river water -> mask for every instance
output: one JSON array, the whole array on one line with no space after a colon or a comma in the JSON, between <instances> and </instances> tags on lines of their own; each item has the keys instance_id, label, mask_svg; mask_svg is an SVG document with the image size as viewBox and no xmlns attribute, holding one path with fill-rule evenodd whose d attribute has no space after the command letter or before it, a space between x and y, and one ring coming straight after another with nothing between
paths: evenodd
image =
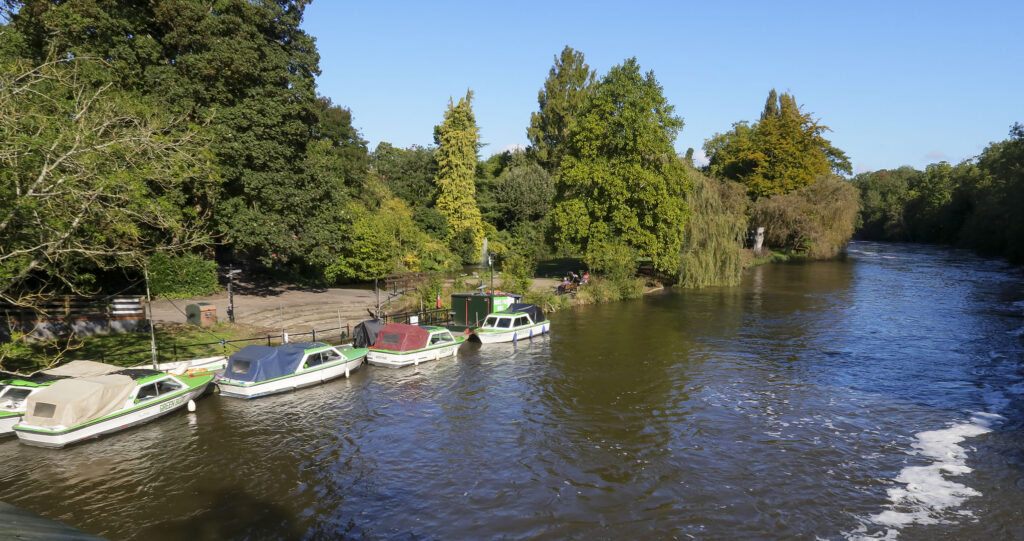
<instances>
[{"instance_id":1,"label":"river water","mask_svg":"<svg viewBox=\"0 0 1024 541\"><path fill-rule=\"evenodd\" d=\"M200 400L196 414L181 414L65 450L36 449L9 440L0 442L0 500L112 539L342 538L463 539L509 538L666 539L798 538L803 539L1024 539L1024 275L1003 263L931 247L853 243L843 260L754 268L739 287L677 292L552 314L552 335L513 345L465 346L458 358L397 370L363 367L350 378L294 393L248 401L212 396Z\"/></svg>"}]
</instances>

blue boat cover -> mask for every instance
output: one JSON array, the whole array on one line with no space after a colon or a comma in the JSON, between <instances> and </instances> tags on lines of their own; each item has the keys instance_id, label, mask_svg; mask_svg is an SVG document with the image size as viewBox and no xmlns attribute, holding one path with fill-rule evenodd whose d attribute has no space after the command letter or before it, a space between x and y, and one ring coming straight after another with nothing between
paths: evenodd
<instances>
[{"instance_id":1,"label":"blue boat cover","mask_svg":"<svg viewBox=\"0 0 1024 541\"><path fill-rule=\"evenodd\" d=\"M274 347L257 345L247 345L230 357L222 377L235 380L253 382L265 381L295 373L307 349L326 346L318 342L295 342Z\"/></svg>"}]
</instances>

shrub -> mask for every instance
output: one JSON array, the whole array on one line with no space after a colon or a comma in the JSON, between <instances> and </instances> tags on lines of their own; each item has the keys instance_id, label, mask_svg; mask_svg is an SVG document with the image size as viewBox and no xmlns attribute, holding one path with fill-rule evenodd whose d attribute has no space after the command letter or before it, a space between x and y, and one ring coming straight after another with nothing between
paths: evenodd
<instances>
[{"instance_id":1,"label":"shrub","mask_svg":"<svg viewBox=\"0 0 1024 541\"><path fill-rule=\"evenodd\" d=\"M197 254L185 254L178 256L173 256L163 253L156 253L150 257L149 262L150 286L152 294L170 298L185 298L210 295L218 291L217 265L215 261L208 260Z\"/></svg>"},{"instance_id":2,"label":"shrub","mask_svg":"<svg viewBox=\"0 0 1024 541\"><path fill-rule=\"evenodd\" d=\"M515 253L506 253L502 266L503 278L501 286L503 290L524 295L528 294L532 285L532 281L536 266L534 262L526 257Z\"/></svg>"},{"instance_id":3,"label":"shrub","mask_svg":"<svg viewBox=\"0 0 1024 541\"><path fill-rule=\"evenodd\" d=\"M852 236L859 208L857 189L841 178L829 176L820 178L815 182L787 194L759 199L752 209L751 226L765 226L765 244L771 247L805 253L810 257L821 258L834 256L843 248Z\"/></svg>"}]
</instances>

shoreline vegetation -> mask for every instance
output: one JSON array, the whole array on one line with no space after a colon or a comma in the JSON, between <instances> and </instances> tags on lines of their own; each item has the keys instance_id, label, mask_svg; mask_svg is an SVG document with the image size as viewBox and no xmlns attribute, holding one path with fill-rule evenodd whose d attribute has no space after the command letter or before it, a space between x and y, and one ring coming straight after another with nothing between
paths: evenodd
<instances>
[{"instance_id":1,"label":"shoreline vegetation","mask_svg":"<svg viewBox=\"0 0 1024 541\"><path fill-rule=\"evenodd\" d=\"M0 156L4 181L0 186L0 308L43 315L55 297L127 294L184 299L212 295L240 271L243 279L326 288L365 283L399 273L453 274L466 265L491 260L504 271L502 290L527 294L542 262L567 257L592 274L593 283L577 293L574 302L591 303L641 296L648 283L690 288L737 285L745 265L788 257L833 258L852 237L944 242L1024 261L1024 128L1015 123L1008 140L990 144L979 157L955 166L940 162L921 172L906 168L853 175L850 159L826 137L830 128L798 104L795 95L770 89L763 107L708 138L701 149L708 162L697 164L693 147L680 155L674 145L685 124L655 75L630 56L601 75L587 64L583 53L567 45L538 78L537 110L524 120L529 146L483 158L472 90L438 105L438 123L420 144L401 149L383 141L372 150L352 123L355 112L318 93L319 55L314 38L300 28L306 2L225 0L216 11L195 0L184 0L167 9L136 3L24 0L0 5ZM41 355L31 326L10 319L0 331L0 371L39 355L43 364L59 361L79 344L78 336L58 336ZM751 259L752 232L761 228L769 255ZM570 301L538 291L539 303L556 309ZM418 295L433 305L439 285ZM682 113L695 104L677 104Z\"/></svg>"}]
</instances>

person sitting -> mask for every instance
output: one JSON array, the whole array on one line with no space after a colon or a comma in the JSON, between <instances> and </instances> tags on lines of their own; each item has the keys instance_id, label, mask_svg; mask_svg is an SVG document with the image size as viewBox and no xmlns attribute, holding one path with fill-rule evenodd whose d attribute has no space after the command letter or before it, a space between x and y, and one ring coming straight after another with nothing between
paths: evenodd
<instances>
[{"instance_id":1,"label":"person sitting","mask_svg":"<svg viewBox=\"0 0 1024 541\"><path fill-rule=\"evenodd\" d=\"M564 277L563 276L562 280L556 289L556 294L564 294L569 284L569 281Z\"/></svg>"},{"instance_id":2,"label":"person sitting","mask_svg":"<svg viewBox=\"0 0 1024 541\"><path fill-rule=\"evenodd\" d=\"M586 284L589 283L590 275L589 271L587 271L583 274L582 279L582 284Z\"/></svg>"}]
</instances>

